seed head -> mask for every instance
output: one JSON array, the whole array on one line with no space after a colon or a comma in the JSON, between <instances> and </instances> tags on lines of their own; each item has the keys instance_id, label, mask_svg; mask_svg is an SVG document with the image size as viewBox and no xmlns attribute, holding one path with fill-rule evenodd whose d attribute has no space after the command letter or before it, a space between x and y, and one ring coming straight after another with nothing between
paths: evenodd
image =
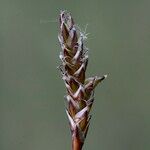
<instances>
[{"instance_id":1,"label":"seed head","mask_svg":"<svg viewBox=\"0 0 150 150\"><path fill-rule=\"evenodd\" d=\"M90 114L89 114L94 101L94 90L97 85L108 76L105 75L101 77L94 76L96 77L85 78L85 74L88 62L88 58L87 49L84 45L84 38L83 34L76 26L73 19L69 13L65 11L61 11L59 19L60 25L60 32L58 36L62 51L60 52L60 56L59 56L62 62L62 64L60 68L62 74L62 78L64 81L66 87L67 93L66 97L67 107L66 111L69 121L72 137L72 150L81 150L85 140L89 126L90 118L91 118Z\"/></svg>"}]
</instances>

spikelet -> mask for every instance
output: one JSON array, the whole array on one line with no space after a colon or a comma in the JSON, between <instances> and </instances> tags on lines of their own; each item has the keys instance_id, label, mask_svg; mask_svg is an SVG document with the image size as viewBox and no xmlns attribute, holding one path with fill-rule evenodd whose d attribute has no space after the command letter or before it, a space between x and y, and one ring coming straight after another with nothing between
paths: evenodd
<instances>
[{"instance_id":1,"label":"spikelet","mask_svg":"<svg viewBox=\"0 0 150 150\"><path fill-rule=\"evenodd\" d=\"M107 77L106 75L105 75L101 77L94 76L96 77L85 78L85 74L88 62L88 58L87 49L84 45L84 38L85 38L81 32L75 25L73 19L69 13L65 11L61 11L59 20L60 24L60 32L58 36L62 51L60 53L60 58L62 62L62 65L60 65L60 69L62 74L62 78L64 81L67 91L66 99L67 103L67 107L66 111L69 121L72 137L72 150L81 150L85 140L89 126L90 119L91 117L89 113L91 109L92 105L94 101L94 90L98 83L99 83Z\"/></svg>"}]
</instances>

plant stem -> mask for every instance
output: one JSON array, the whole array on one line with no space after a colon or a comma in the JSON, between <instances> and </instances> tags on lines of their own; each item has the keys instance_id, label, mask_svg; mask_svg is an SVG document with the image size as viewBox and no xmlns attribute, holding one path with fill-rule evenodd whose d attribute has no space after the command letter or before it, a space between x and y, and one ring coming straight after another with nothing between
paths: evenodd
<instances>
[{"instance_id":1,"label":"plant stem","mask_svg":"<svg viewBox=\"0 0 150 150\"><path fill-rule=\"evenodd\" d=\"M75 137L72 137L72 150L81 150L83 145L83 142L82 142Z\"/></svg>"}]
</instances>

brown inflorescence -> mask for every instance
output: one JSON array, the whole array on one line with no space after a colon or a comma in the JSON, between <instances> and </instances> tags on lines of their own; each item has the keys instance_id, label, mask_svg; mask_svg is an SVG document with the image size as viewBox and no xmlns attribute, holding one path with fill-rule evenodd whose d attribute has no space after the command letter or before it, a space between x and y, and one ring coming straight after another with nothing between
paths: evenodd
<instances>
[{"instance_id":1,"label":"brown inflorescence","mask_svg":"<svg viewBox=\"0 0 150 150\"><path fill-rule=\"evenodd\" d=\"M88 58L87 49L84 45L84 38L85 38L82 33L76 26L74 23L73 19L69 13L65 11L61 11L59 20L60 22L60 33L58 37L62 50L60 53L60 58L62 62L61 66L60 64L60 68L62 75L62 79L64 80L67 91L66 99L67 103L67 107L66 111L69 121L72 137L72 150L81 150L85 140L89 126L89 122L91 117L89 113L91 109L92 105L94 101L94 90L98 83L99 83L107 77L106 75L105 75L101 77L94 76L96 77L91 77L86 79L85 74L88 62Z\"/></svg>"}]
</instances>

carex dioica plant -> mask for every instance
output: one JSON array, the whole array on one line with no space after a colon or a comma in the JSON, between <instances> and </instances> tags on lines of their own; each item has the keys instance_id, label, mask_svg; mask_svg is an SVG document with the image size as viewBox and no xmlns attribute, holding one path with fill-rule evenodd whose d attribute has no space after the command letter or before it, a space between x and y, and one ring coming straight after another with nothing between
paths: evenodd
<instances>
[{"instance_id":1,"label":"carex dioica plant","mask_svg":"<svg viewBox=\"0 0 150 150\"><path fill-rule=\"evenodd\" d=\"M60 58L62 62L62 63L59 68L60 68L62 74L62 78L64 81L67 91L67 95L65 96L67 104L66 112L68 117L72 136L72 150L81 150L85 140L89 126L89 122L91 117L90 114L89 114L94 101L94 90L98 83L99 83L106 78L106 75L99 77L95 76L95 77L86 78L85 75L86 70L88 62L88 58L87 49L84 45L84 41L85 37L84 35L75 24L73 19L69 13L65 11L61 11L59 20L60 24L60 32L58 36L62 51L60 53Z\"/></svg>"}]
</instances>

